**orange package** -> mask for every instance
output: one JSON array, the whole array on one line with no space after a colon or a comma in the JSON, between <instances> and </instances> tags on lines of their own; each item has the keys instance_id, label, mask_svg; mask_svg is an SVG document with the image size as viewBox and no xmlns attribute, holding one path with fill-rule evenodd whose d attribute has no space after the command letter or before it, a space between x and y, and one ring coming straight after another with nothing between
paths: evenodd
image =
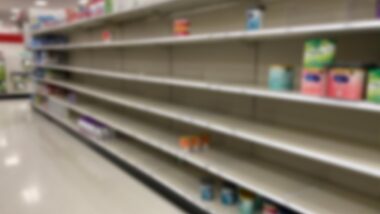
<instances>
[{"instance_id":1,"label":"orange package","mask_svg":"<svg viewBox=\"0 0 380 214\"><path fill-rule=\"evenodd\" d=\"M191 136L183 136L185 137L180 137L179 144L182 149L186 151L191 151L193 142L192 142L193 140Z\"/></svg>"}]
</instances>

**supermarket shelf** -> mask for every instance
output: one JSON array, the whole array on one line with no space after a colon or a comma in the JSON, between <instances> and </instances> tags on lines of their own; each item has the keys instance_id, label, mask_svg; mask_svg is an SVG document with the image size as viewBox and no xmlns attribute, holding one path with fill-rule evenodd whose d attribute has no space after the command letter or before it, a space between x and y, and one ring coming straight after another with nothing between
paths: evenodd
<instances>
[{"instance_id":1,"label":"supermarket shelf","mask_svg":"<svg viewBox=\"0 0 380 214\"><path fill-rule=\"evenodd\" d=\"M31 97L31 93L29 92L19 92L15 93L8 93L0 94L0 100L3 99L16 99L27 98Z\"/></svg>"},{"instance_id":2,"label":"supermarket shelf","mask_svg":"<svg viewBox=\"0 0 380 214\"><path fill-rule=\"evenodd\" d=\"M108 140L102 140L82 135L74 123L67 119L60 118L50 113L46 110L34 104L35 108L76 133L89 140L98 147L137 169L139 171L166 187L175 193L201 209L209 213L222 214L230 214L237 213L237 207L235 206L230 207L221 205L218 200L211 202L203 202L200 198L199 192L200 178L196 177L173 162L164 159L157 155L151 155L147 151L132 145L134 142L127 143L118 139Z\"/></svg>"},{"instance_id":3,"label":"supermarket shelf","mask_svg":"<svg viewBox=\"0 0 380 214\"><path fill-rule=\"evenodd\" d=\"M327 210L334 210L335 213L347 213L351 211L358 211L356 213L377 213L380 207L376 202L371 199L367 199L357 194L342 190L329 184L323 183L306 175L299 175L295 172L246 156L240 153L236 153L229 151L225 151L213 147L209 150L205 152L195 153L189 153L180 149L177 142L179 136L161 129L153 127L132 119L120 117L120 115L91 106L80 104L71 104L59 98L48 96L54 101L81 114L89 115L118 131L134 138L159 150L188 162L204 170L242 186L286 206L302 213L326 213ZM329 197L328 203L323 199ZM305 193L308 197L303 197ZM309 201L314 201L310 205ZM318 203L318 207L313 205Z\"/></svg>"},{"instance_id":4,"label":"supermarket shelf","mask_svg":"<svg viewBox=\"0 0 380 214\"><path fill-rule=\"evenodd\" d=\"M287 27L271 28L254 31L245 31L227 32L203 34L194 35L183 37L175 37L171 36L158 38L138 39L131 39L122 41L102 42L94 42L74 44L58 45L51 45L32 49L37 50L62 50L85 49L90 49L128 47L150 46L161 45L176 45L187 44L202 43L219 42L239 40L259 40L294 37L313 35L347 33L360 33L374 31L380 31L380 20L368 20L366 21L361 21L345 22L329 24L308 25L304 26Z\"/></svg>"},{"instance_id":5,"label":"supermarket shelf","mask_svg":"<svg viewBox=\"0 0 380 214\"><path fill-rule=\"evenodd\" d=\"M380 105L363 101L346 101L334 99L310 96L303 95L296 92L284 92L272 91L268 89L246 85L230 84L213 82L209 82L198 80L189 80L176 78L153 76L105 70L101 70L72 66L50 65L34 65L43 68L59 70L87 75L90 75L108 78L120 80L120 79L124 80L165 85L213 91L218 92L250 96L287 101L325 106L348 109L371 112L380 113Z\"/></svg>"},{"instance_id":6,"label":"supermarket shelf","mask_svg":"<svg viewBox=\"0 0 380 214\"><path fill-rule=\"evenodd\" d=\"M378 178L380 177L380 149L376 147L364 146L359 142L353 142L316 135L305 134L294 130L275 127L258 123L250 122L235 118L213 113L180 106L133 96L114 93L105 92L98 89L86 87L54 80L42 80L42 82L54 85L68 89L109 102L130 108L168 118L200 127L258 144L319 161Z\"/></svg>"},{"instance_id":7,"label":"supermarket shelf","mask_svg":"<svg viewBox=\"0 0 380 214\"><path fill-rule=\"evenodd\" d=\"M134 8L123 11L115 12L101 16L96 17L92 18L83 19L72 23L63 24L56 26L34 31L33 34L35 36L52 33L58 33L67 32L81 28L91 27L96 26L110 22L121 21L119 20L126 21L131 20L149 15L165 13L180 10L186 8L199 6L206 5L217 2L222 2L222 0L206 0L208 1L200 0L183 1L169 0L160 0L147 4L138 6Z\"/></svg>"}]
</instances>

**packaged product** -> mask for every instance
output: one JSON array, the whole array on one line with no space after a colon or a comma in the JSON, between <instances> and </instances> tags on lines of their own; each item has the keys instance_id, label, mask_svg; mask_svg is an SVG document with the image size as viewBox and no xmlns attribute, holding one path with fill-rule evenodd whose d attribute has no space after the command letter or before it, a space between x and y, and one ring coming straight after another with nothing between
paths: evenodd
<instances>
[{"instance_id":1,"label":"packaged product","mask_svg":"<svg viewBox=\"0 0 380 214\"><path fill-rule=\"evenodd\" d=\"M201 181L201 185L200 189L201 193L201 199L204 201L212 201L214 199L215 195L215 183L212 178L203 178Z\"/></svg>"},{"instance_id":2,"label":"packaged product","mask_svg":"<svg viewBox=\"0 0 380 214\"><path fill-rule=\"evenodd\" d=\"M336 44L333 40L329 39L310 39L312 40L308 40L305 42L304 59L304 68L319 69L323 69L330 65L334 62L336 51Z\"/></svg>"},{"instance_id":3,"label":"packaged product","mask_svg":"<svg viewBox=\"0 0 380 214\"><path fill-rule=\"evenodd\" d=\"M263 206L262 213L263 214L281 214L280 208L278 207L274 204L269 202L265 202Z\"/></svg>"},{"instance_id":4,"label":"packaged product","mask_svg":"<svg viewBox=\"0 0 380 214\"><path fill-rule=\"evenodd\" d=\"M261 28L262 26L262 21L264 13L264 7L262 6L257 6L259 7L255 7L247 11L247 22L246 26L247 30L257 30Z\"/></svg>"},{"instance_id":5,"label":"packaged product","mask_svg":"<svg viewBox=\"0 0 380 214\"><path fill-rule=\"evenodd\" d=\"M220 199L222 204L224 205L228 205L228 206L236 204L237 200L237 189L235 185L227 182L225 182L222 186L220 194Z\"/></svg>"},{"instance_id":6,"label":"packaged product","mask_svg":"<svg viewBox=\"0 0 380 214\"><path fill-rule=\"evenodd\" d=\"M380 67L373 67L375 68L370 68L368 72L367 95L367 100L371 102L380 103Z\"/></svg>"},{"instance_id":7,"label":"packaged product","mask_svg":"<svg viewBox=\"0 0 380 214\"><path fill-rule=\"evenodd\" d=\"M179 36L186 36L190 34L190 21L187 19L175 19L173 23L173 31L174 35Z\"/></svg>"},{"instance_id":8,"label":"packaged product","mask_svg":"<svg viewBox=\"0 0 380 214\"><path fill-rule=\"evenodd\" d=\"M363 99L364 95L365 73L366 72L363 66L357 65L337 65L329 69L328 76L327 93L329 97L350 100L359 100Z\"/></svg>"},{"instance_id":9,"label":"packaged product","mask_svg":"<svg viewBox=\"0 0 380 214\"><path fill-rule=\"evenodd\" d=\"M244 190L240 190L239 197L239 214L254 214L257 209L255 201L256 201L256 198L254 194L248 191Z\"/></svg>"},{"instance_id":10,"label":"packaged product","mask_svg":"<svg viewBox=\"0 0 380 214\"><path fill-rule=\"evenodd\" d=\"M294 74L293 69L291 66L283 65L272 65L269 70L268 85L270 89L275 90L283 91L284 90L292 90L293 88L293 80Z\"/></svg>"},{"instance_id":11,"label":"packaged product","mask_svg":"<svg viewBox=\"0 0 380 214\"><path fill-rule=\"evenodd\" d=\"M187 151L191 151L192 149L193 137L191 136L182 136L184 137L180 137L179 142L180 147L184 150Z\"/></svg>"},{"instance_id":12,"label":"packaged product","mask_svg":"<svg viewBox=\"0 0 380 214\"><path fill-rule=\"evenodd\" d=\"M304 69L302 73L301 84L301 93L309 95L318 96L325 96L326 94L326 89L327 75L325 70L315 69Z\"/></svg>"}]
</instances>

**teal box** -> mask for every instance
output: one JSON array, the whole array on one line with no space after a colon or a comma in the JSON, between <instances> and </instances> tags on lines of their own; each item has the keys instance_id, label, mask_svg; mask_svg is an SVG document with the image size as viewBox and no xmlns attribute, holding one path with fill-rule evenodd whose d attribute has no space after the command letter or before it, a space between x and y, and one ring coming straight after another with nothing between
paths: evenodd
<instances>
[{"instance_id":1,"label":"teal box","mask_svg":"<svg viewBox=\"0 0 380 214\"><path fill-rule=\"evenodd\" d=\"M368 76L367 95L367 100L371 102L373 102L380 103L380 69L379 67L377 68L369 69Z\"/></svg>"},{"instance_id":2,"label":"teal box","mask_svg":"<svg viewBox=\"0 0 380 214\"><path fill-rule=\"evenodd\" d=\"M274 65L276 66L270 66L268 80L268 85L269 89L274 90L283 91L292 90L293 88L293 82L294 74L293 69L289 66Z\"/></svg>"}]
</instances>

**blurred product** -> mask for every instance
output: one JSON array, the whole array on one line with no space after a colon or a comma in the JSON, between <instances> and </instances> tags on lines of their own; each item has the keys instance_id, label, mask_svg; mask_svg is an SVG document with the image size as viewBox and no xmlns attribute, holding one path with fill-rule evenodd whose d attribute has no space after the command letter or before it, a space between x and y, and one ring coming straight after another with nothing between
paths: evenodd
<instances>
[{"instance_id":1,"label":"blurred product","mask_svg":"<svg viewBox=\"0 0 380 214\"><path fill-rule=\"evenodd\" d=\"M181 148L186 151L191 151L192 149L192 137L190 136L182 136L184 137L180 137L179 143Z\"/></svg>"},{"instance_id":2,"label":"blurred product","mask_svg":"<svg viewBox=\"0 0 380 214\"><path fill-rule=\"evenodd\" d=\"M36 48L38 48L47 45L61 45L66 44L70 41L68 41L68 37L64 36L60 36L50 35L48 36L46 36L35 38L31 41L31 47Z\"/></svg>"},{"instance_id":3,"label":"blurred product","mask_svg":"<svg viewBox=\"0 0 380 214\"><path fill-rule=\"evenodd\" d=\"M191 152L190 151L194 152L208 149L210 144L210 136L207 134L203 134L199 135L195 135L185 136L180 137L179 142L180 147L181 147L183 150Z\"/></svg>"},{"instance_id":4,"label":"blurred product","mask_svg":"<svg viewBox=\"0 0 380 214\"><path fill-rule=\"evenodd\" d=\"M330 65L334 62L336 50L336 43L333 41L329 39L310 39L312 40L308 40L305 42L304 61L304 68L321 69L323 69Z\"/></svg>"},{"instance_id":5,"label":"blurred product","mask_svg":"<svg viewBox=\"0 0 380 214\"><path fill-rule=\"evenodd\" d=\"M247 11L247 30L257 30L261 28L262 26L262 21L264 13L264 8L263 6L259 6L257 7L256 7Z\"/></svg>"},{"instance_id":6,"label":"blurred product","mask_svg":"<svg viewBox=\"0 0 380 214\"><path fill-rule=\"evenodd\" d=\"M114 7L113 3L114 5L114 1L112 0L105 0L104 7L105 13L108 14L112 13L114 11L113 7Z\"/></svg>"},{"instance_id":7,"label":"blurred product","mask_svg":"<svg viewBox=\"0 0 380 214\"><path fill-rule=\"evenodd\" d=\"M377 0L376 5L376 17L379 18L380 18L380 0Z\"/></svg>"},{"instance_id":8,"label":"blurred product","mask_svg":"<svg viewBox=\"0 0 380 214\"><path fill-rule=\"evenodd\" d=\"M108 30L104 30L102 33L102 41L104 42L108 42L112 40L112 35L110 31Z\"/></svg>"},{"instance_id":9,"label":"blurred product","mask_svg":"<svg viewBox=\"0 0 380 214\"><path fill-rule=\"evenodd\" d=\"M203 178L201 181L201 185L200 189L201 193L201 199L205 201L212 201L215 197L215 183L213 179L211 178Z\"/></svg>"},{"instance_id":10,"label":"blurred product","mask_svg":"<svg viewBox=\"0 0 380 214\"><path fill-rule=\"evenodd\" d=\"M313 69L304 69L302 73L301 84L301 93L309 95L318 96L325 96L326 94L326 89L327 75L325 70Z\"/></svg>"},{"instance_id":11,"label":"blurred product","mask_svg":"<svg viewBox=\"0 0 380 214\"><path fill-rule=\"evenodd\" d=\"M281 214L281 212L279 208L280 207L278 207L274 204L269 202L265 202L262 209L262 214Z\"/></svg>"},{"instance_id":12,"label":"blurred product","mask_svg":"<svg viewBox=\"0 0 380 214\"><path fill-rule=\"evenodd\" d=\"M5 60L2 53L0 53L0 93L5 93L6 91L6 65Z\"/></svg>"},{"instance_id":13,"label":"blurred product","mask_svg":"<svg viewBox=\"0 0 380 214\"><path fill-rule=\"evenodd\" d=\"M370 68L368 74L367 96L367 100L371 102L373 102L380 103L380 67L376 67L374 68Z\"/></svg>"},{"instance_id":14,"label":"blurred product","mask_svg":"<svg viewBox=\"0 0 380 214\"><path fill-rule=\"evenodd\" d=\"M239 214L253 214L258 213L261 208L260 204L260 200L259 197L257 197L252 193L248 191L244 190L240 190L239 199Z\"/></svg>"},{"instance_id":15,"label":"blurred product","mask_svg":"<svg viewBox=\"0 0 380 214\"><path fill-rule=\"evenodd\" d=\"M93 17L100 16L105 14L105 4L104 0L91 0L89 4L90 16Z\"/></svg>"},{"instance_id":16,"label":"blurred product","mask_svg":"<svg viewBox=\"0 0 380 214\"><path fill-rule=\"evenodd\" d=\"M77 123L80 130L81 131L86 134L90 135L93 137L104 139L113 137L113 132L112 130L101 123L90 117L84 116L83 116L78 119Z\"/></svg>"},{"instance_id":17,"label":"blurred product","mask_svg":"<svg viewBox=\"0 0 380 214\"><path fill-rule=\"evenodd\" d=\"M173 25L173 29L174 35L179 36L186 36L190 34L190 21L187 19L175 19Z\"/></svg>"},{"instance_id":18,"label":"blurred product","mask_svg":"<svg viewBox=\"0 0 380 214\"><path fill-rule=\"evenodd\" d=\"M233 205L237 203L237 187L231 183L225 182L222 186L220 194L220 199L222 204L228 206Z\"/></svg>"},{"instance_id":19,"label":"blurred product","mask_svg":"<svg viewBox=\"0 0 380 214\"><path fill-rule=\"evenodd\" d=\"M269 70L268 84L270 89L275 90L283 91L288 90L292 90L293 88L293 82L294 72L292 67L291 66L283 65L272 65Z\"/></svg>"},{"instance_id":20,"label":"blurred product","mask_svg":"<svg viewBox=\"0 0 380 214\"><path fill-rule=\"evenodd\" d=\"M51 27L59 25L65 23L67 19L67 16L65 10L59 9L45 9L41 10L36 8L30 8L27 13L30 21L31 27L34 30L38 30L45 27Z\"/></svg>"},{"instance_id":21,"label":"blurred product","mask_svg":"<svg viewBox=\"0 0 380 214\"><path fill-rule=\"evenodd\" d=\"M350 100L359 100L363 99L364 91L365 74L365 70L363 66L357 65L338 65L331 68L328 73L328 82L327 93L329 97Z\"/></svg>"}]
</instances>

